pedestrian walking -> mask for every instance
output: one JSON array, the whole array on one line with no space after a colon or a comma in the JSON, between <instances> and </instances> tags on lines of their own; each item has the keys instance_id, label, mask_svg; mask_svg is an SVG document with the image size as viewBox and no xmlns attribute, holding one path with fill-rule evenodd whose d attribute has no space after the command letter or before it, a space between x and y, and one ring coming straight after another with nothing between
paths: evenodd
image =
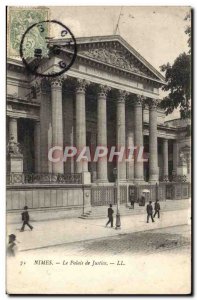
<instances>
[{"instance_id":1,"label":"pedestrian walking","mask_svg":"<svg viewBox=\"0 0 197 300\"><path fill-rule=\"evenodd\" d=\"M112 208L112 204L111 203L108 209L108 217L109 219L107 223L106 224L106 228L108 224L111 223L111 227L113 227L113 214L114 212Z\"/></svg>"},{"instance_id":2,"label":"pedestrian walking","mask_svg":"<svg viewBox=\"0 0 197 300\"><path fill-rule=\"evenodd\" d=\"M147 203L146 211L147 209L147 223L149 223L149 219L151 216L152 222L154 222L153 215L153 210L152 203L150 200L148 205Z\"/></svg>"},{"instance_id":3,"label":"pedestrian walking","mask_svg":"<svg viewBox=\"0 0 197 300\"><path fill-rule=\"evenodd\" d=\"M130 200L131 206L131 207L129 208L134 209L134 203L135 205L134 199L132 199Z\"/></svg>"},{"instance_id":4,"label":"pedestrian walking","mask_svg":"<svg viewBox=\"0 0 197 300\"><path fill-rule=\"evenodd\" d=\"M160 207L159 200L156 200L154 207L155 212L154 215L154 219L157 213L158 217L159 219L160 217Z\"/></svg>"},{"instance_id":5,"label":"pedestrian walking","mask_svg":"<svg viewBox=\"0 0 197 300\"><path fill-rule=\"evenodd\" d=\"M23 224L20 231L23 232L25 227L26 224L32 231L33 228L34 227L29 224L29 221L30 217L29 219L28 207L26 206L25 205L24 210L22 213L22 218Z\"/></svg>"}]
</instances>

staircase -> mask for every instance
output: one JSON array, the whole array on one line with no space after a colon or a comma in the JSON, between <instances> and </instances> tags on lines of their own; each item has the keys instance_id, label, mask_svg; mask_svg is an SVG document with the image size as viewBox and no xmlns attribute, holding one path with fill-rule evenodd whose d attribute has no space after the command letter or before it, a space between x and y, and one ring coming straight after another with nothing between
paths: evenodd
<instances>
[{"instance_id":1,"label":"staircase","mask_svg":"<svg viewBox=\"0 0 197 300\"><path fill-rule=\"evenodd\" d=\"M174 211L182 209L186 209L190 207L190 199L183 199L181 200L170 200L162 201L160 202L161 212L166 211ZM106 218L107 216L107 210L109 206L94 206L96 207L92 207L92 210L86 213L81 215L79 218L84 219L97 219ZM131 210L130 206L123 204L125 205L120 205L119 211L120 211L121 216L144 214L146 213L146 208L147 202L145 206L139 206L136 202L133 210L132 208ZM116 207L115 205L113 206L114 214L116 214ZM154 204L153 202L153 206L154 208Z\"/></svg>"}]
</instances>

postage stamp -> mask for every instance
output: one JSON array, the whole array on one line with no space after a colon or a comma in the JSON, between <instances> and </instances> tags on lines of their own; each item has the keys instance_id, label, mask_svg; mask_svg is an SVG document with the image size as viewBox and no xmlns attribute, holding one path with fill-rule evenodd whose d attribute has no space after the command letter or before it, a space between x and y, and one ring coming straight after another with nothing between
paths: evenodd
<instances>
[{"instance_id":1,"label":"postage stamp","mask_svg":"<svg viewBox=\"0 0 197 300\"><path fill-rule=\"evenodd\" d=\"M24 65L27 69L29 73L37 76L52 77L61 75L69 69L75 61L77 53L77 49L76 40L73 34L68 27L59 21L55 20L46 20L34 24L27 28L25 32L22 36L20 46L20 56ZM48 60L48 63L52 55L56 55L57 60L56 64L59 66L55 72L53 69L53 72L44 70L44 72L40 70L42 63L42 59ZM67 49L70 53L66 55L62 53ZM32 65L32 58L35 61Z\"/></svg>"},{"instance_id":2,"label":"postage stamp","mask_svg":"<svg viewBox=\"0 0 197 300\"><path fill-rule=\"evenodd\" d=\"M29 27L34 24L39 22L49 20L49 12L48 8L28 7L21 9L21 7L10 7L8 10L8 24L9 24L7 32L8 34L7 38L8 48L8 57L19 57L19 50L22 36ZM35 30L31 32L26 43L26 55L31 57L31 50L35 44L45 44L44 36L43 38L42 33L38 34L34 32L37 28L35 26Z\"/></svg>"}]
</instances>

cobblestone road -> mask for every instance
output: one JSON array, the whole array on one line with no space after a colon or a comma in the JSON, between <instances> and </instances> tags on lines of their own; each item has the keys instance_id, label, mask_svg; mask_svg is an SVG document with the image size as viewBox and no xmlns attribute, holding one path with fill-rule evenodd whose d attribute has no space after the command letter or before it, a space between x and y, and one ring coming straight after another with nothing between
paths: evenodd
<instances>
[{"instance_id":1,"label":"cobblestone road","mask_svg":"<svg viewBox=\"0 0 197 300\"><path fill-rule=\"evenodd\" d=\"M180 226L170 227L162 229L158 229L142 232L133 233L129 234L121 234L121 233L117 236L87 241L74 243L46 248L44 249L44 253L50 254L59 253L67 255L100 255L107 254L105 255L136 254L148 254L157 253L163 251L190 251L191 229L189 225ZM37 253L42 253L42 249L38 250L34 250L34 254Z\"/></svg>"}]
</instances>

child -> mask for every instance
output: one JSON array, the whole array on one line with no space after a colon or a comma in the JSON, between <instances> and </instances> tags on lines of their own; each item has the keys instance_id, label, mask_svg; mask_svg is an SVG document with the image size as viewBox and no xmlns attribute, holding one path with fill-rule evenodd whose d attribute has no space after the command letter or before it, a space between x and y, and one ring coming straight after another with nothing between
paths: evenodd
<instances>
[{"instance_id":1,"label":"child","mask_svg":"<svg viewBox=\"0 0 197 300\"><path fill-rule=\"evenodd\" d=\"M23 232L25 227L25 225L30 226L28 227L32 230L33 228L34 227L29 224L29 218L28 207L26 206L25 205L24 210L22 213L22 219L23 223L22 227L20 231Z\"/></svg>"}]
</instances>

